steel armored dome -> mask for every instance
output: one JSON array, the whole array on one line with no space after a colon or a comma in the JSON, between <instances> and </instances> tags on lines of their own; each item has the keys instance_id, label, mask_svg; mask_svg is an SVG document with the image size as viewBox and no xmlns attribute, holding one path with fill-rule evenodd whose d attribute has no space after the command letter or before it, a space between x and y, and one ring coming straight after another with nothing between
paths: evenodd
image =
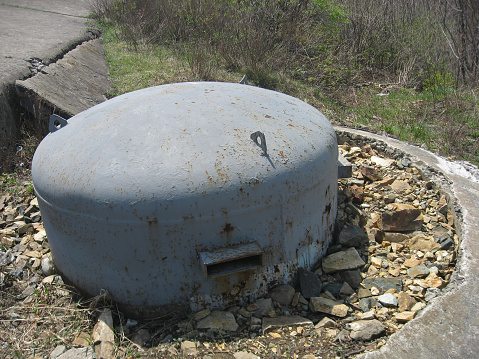
<instances>
[{"instance_id":1,"label":"steel armored dome","mask_svg":"<svg viewBox=\"0 0 479 359\"><path fill-rule=\"evenodd\" d=\"M200 307L219 307L264 294L271 285L290 281L297 267L310 268L322 255L331 239L336 212L337 178L337 150L336 135L329 121L315 108L291 96L247 85L209 82L190 82L158 86L125 94L95 106L73 117L46 136L37 149L32 163L32 175L55 265L67 280L89 295L96 295L105 288L120 305L136 308L155 308L174 303Z\"/></svg>"}]
</instances>

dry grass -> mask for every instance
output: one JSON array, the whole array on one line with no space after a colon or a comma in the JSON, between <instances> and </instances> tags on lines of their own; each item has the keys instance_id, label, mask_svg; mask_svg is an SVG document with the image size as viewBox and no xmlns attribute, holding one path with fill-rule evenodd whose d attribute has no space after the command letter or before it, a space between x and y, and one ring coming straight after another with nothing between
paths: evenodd
<instances>
[{"instance_id":1,"label":"dry grass","mask_svg":"<svg viewBox=\"0 0 479 359\"><path fill-rule=\"evenodd\" d=\"M0 296L2 304L0 312L0 333L3 358L27 358L37 356L46 358L57 345L65 345L70 346L77 334L81 332L89 332L91 328L90 309L81 309L74 300L75 292L61 284L41 284L32 295L20 301L22 286L19 282L10 282L8 287L0 291Z\"/></svg>"}]
</instances>

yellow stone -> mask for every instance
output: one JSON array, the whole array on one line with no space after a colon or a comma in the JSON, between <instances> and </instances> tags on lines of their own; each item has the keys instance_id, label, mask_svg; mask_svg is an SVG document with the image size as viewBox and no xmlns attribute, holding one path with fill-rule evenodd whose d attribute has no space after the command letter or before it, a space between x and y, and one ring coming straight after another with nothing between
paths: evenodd
<instances>
[{"instance_id":1,"label":"yellow stone","mask_svg":"<svg viewBox=\"0 0 479 359\"><path fill-rule=\"evenodd\" d=\"M379 268L383 267L382 266L382 260L379 258L375 257L371 257L371 264L376 267Z\"/></svg>"},{"instance_id":2,"label":"yellow stone","mask_svg":"<svg viewBox=\"0 0 479 359\"><path fill-rule=\"evenodd\" d=\"M445 287L447 284L442 278L438 277L435 273L432 273L428 275L428 277L421 281L420 285L426 288L437 288L441 289Z\"/></svg>"},{"instance_id":3,"label":"yellow stone","mask_svg":"<svg viewBox=\"0 0 479 359\"><path fill-rule=\"evenodd\" d=\"M33 258L41 258L42 256L42 254L38 251L33 251L27 250L23 253L28 257Z\"/></svg>"},{"instance_id":4,"label":"yellow stone","mask_svg":"<svg viewBox=\"0 0 479 359\"><path fill-rule=\"evenodd\" d=\"M84 332L79 332L75 337L72 344L75 346L78 346L83 347L91 345L92 340L89 334Z\"/></svg>"},{"instance_id":5,"label":"yellow stone","mask_svg":"<svg viewBox=\"0 0 479 359\"><path fill-rule=\"evenodd\" d=\"M410 311L403 311L405 312L397 313L395 317L397 322L407 322L413 319L414 319L416 312Z\"/></svg>"}]
</instances>

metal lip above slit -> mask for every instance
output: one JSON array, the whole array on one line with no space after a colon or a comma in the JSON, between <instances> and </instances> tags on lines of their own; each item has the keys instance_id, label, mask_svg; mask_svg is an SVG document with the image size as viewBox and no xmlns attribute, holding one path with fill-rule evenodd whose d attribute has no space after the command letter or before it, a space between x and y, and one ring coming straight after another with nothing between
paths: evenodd
<instances>
[{"instance_id":1,"label":"metal lip above slit","mask_svg":"<svg viewBox=\"0 0 479 359\"><path fill-rule=\"evenodd\" d=\"M199 252L200 259L203 265L203 271L206 278L228 274L257 268L264 265L263 255L264 253L258 242L251 242L247 243L240 243L225 247Z\"/></svg>"}]
</instances>

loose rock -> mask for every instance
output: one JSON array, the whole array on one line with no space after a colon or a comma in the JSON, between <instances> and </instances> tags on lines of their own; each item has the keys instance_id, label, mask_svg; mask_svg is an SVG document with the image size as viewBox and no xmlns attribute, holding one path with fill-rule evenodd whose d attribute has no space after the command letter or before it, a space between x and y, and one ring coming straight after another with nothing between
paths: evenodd
<instances>
[{"instance_id":1,"label":"loose rock","mask_svg":"<svg viewBox=\"0 0 479 359\"><path fill-rule=\"evenodd\" d=\"M381 175L374 167L366 165L362 165L360 169L362 175L372 181L376 181L380 180L382 176Z\"/></svg>"},{"instance_id":2,"label":"loose rock","mask_svg":"<svg viewBox=\"0 0 479 359\"><path fill-rule=\"evenodd\" d=\"M270 297L281 305L286 306L290 305L292 300L295 293L295 288L289 285L281 285L277 287L276 287L270 291Z\"/></svg>"},{"instance_id":3,"label":"loose rock","mask_svg":"<svg viewBox=\"0 0 479 359\"><path fill-rule=\"evenodd\" d=\"M238 352L234 354L233 355L235 359L261 359L261 358L253 354L248 352L242 351L243 352Z\"/></svg>"},{"instance_id":4,"label":"loose rock","mask_svg":"<svg viewBox=\"0 0 479 359\"><path fill-rule=\"evenodd\" d=\"M195 356L199 353L198 352L196 348L196 344L194 342L188 341L184 341L182 342L181 343L181 350L183 354L183 355L190 356Z\"/></svg>"},{"instance_id":5,"label":"loose rock","mask_svg":"<svg viewBox=\"0 0 479 359\"><path fill-rule=\"evenodd\" d=\"M334 253L324 258L322 262L322 268L325 273L332 273L338 271L355 269L363 266L365 263L361 258L355 248L352 247L340 252Z\"/></svg>"},{"instance_id":6,"label":"loose rock","mask_svg":"<svg viewBox=\"0 0 479 359\"><path fill-rule=\"evenodd\" d=\"M430 272L428 268L424 265L420 265L408 269L407 271L407 275L412 278L423 278L427 276Z\"/></svg>"},{"instance_id":7,"label":"loose rock","mask_svg":"<svg viewBox=\"0 0 479 359\"><path fill-rule=\"evenodd\" d=\"M65 352L66 351L66 347L63 345L58 345L50 354L49 359L55 359Z\"/></svg>"},{"instance_id":8,"label":"loose rock","mask_svg":"<svg viewBox=\"0 0 479 359\"><path fill-rule=\"evenodd\" d=\"M234 316L231 312L225 311L213 311L210 315L201 320L197 324L197 329L219 329L227 331L236 331L238 328L238 324L237 324Z\"/></svg>"},{"instance_id":9,"label":"loose rock","mask_svg":"<svg viewBox=\"0 0 479 359\"><path fill-rule=\"evenodd\" d=\"M395 317L395 318L399 323L411 321L410 320L414 319L416 312L410 311L403 311L405 312L397 313Z\"/></svg>"},{"instance_id":10,"label":"loose rock","mask_svg":"<svg viewBox=\"0 0 479 359\"><path fill-rule=\"evenodd\" d=\"M339 243L346 247L359 247L368 240L367 234L363 231L361 229L358 225L354 225L343 228L339 235Z\"/></svg>"},{"instance_id":11,"label":"loose rock","mask_svg":"<svg viewBox=\"0 0 479 359\"><path fill-rule=\"evenodd\" d=\"M421 234L421 235L414 236L414 237L409 240L409 244L408 245L410 249L415 250L419 250L424 252L433 251L438 249L442 246L441 245L435 242L433 238L434 237L429 237Z\"/></svg>"},{"instance_id":12,"label":"loose rock","mask_svg":"<svg viewBox=\"0 0 479 359\"><path fill-rule=\"evenodd\" d=\"M54 274L55 272L55 270L53 262L50 256L45 256L41 261L41 266L43 274L47 277Z\"/></svg>"},{"instance_id":13,"label":"loose rock","mask_svg":"<svg viewBox=\"0 0 479 359\"><path fill-rule=\"evenodd\" d=\"M56 357L56 359L94 359L95 357L95 353L91 347L85 347L81 348L73 348L68 350L62 354ZM109 358L111 357L105 357L106 358L104 359Z\"/></svg>"},{"instance_id":14,"label":"loose rock","mask_svg":"<svg viewBox=\"0 0 479 359\"><path fill-rule=\"evenodd\" d=\"M322 297L312 297L309 304L311 311L316 312L320 312L329 314L340 317L344 317L347 316L349 307L344 304L340 303L333 300Z\"/></svg>"},{"instance_id":15,"label":"loose rock","mask_svg":"<svg viewBox=\"0 0 479 359\"><path fill-rule=\"evenodd\" d=\"M271 318L267 317L263 318L262 329L264 333L277 328L287 327L300 326L307 326L305 327L313 326L313 322L309 319L298 316L278 316L280 317Z\"/></svg>"},{"instance_id":16,"label":"loose rock","mask_svg":"<svg viewBox=\"0 0 479 359\"><path fill-rule=\"evenodd\" d=\"M402 290L402 280L399 278L387 277L381 278L383 277L370 277L365 279L363 283L366 288L370 290L374 287L378 289L378 295L382 294L391 289L395 289L398 292Z\"/></svg>"},{"instance_id":17,"label":"loose rock","mask_svg":"<svg viewBox=\"0 0 479 359\"><path fill-rule=\"evenodd\" d=\"M411 296L406 293L402 291L398 293L398 299L397 297L398 303L398 310L401 312L410 310L412 307L416 302Z\"/></svg>"},{"instance_id":18,"label":"loose rock","mask_svg":"<svg viewBox=\"0 0 479 359\"><path fill-rule=\"evenodd\" d=\"M105 308L98 319L98 321L93 330L92 337L95 344L95 353L98 358L103 358L105 359L114 358L114 347L115 339L114 341L113 323L112 314L110 309Z\"/></svg>"},{"instance_id":19,"label":"loose rock","mask_svg":"<svg viewBox=\"0 0 479 359\"><path fill-rule=\"evenodd\" d=\"M302 296L307 299L321 295L322 284L320 279L315 273L308 271L303 268L299 268L298 272L299 280L301 291Z\"/></svg>"},{"instance_id":20,"label":"loose rock","mask_svg":"<svg viewBox=\"0 0 479 359\"><path fill-rule=\"evenodd\" d=\"M386 231L397 232L420 230L422 226L423 222L420 209L418 209L411 205L406 205L398 206L398 204L394 204L398 207L395 211L391 212L386 212L382 213L380 226L382 230Z\"/></svg>"},{"instance_id":21,"label":"loose rock","mask_svg":"<svg viewBox=\"0 0 479 359\"><path fill-rule=\"evenodd\" d=\"M130 340L134 343L140 347L144 347L146 344L151 338L151 336L148 330L144 329L139 329L133 334Z\"/></svg>"},{"instance_id":22,"label":"loose rock","mask_svg":"<svg viewBox=\"0 0 479 359\"><path fill-rule=\"evenodd\" d=\"M378 296L378 301L383 305L387 307L396 307L398 306L398 302L396 298L393 294L389 293L388 293Z\"/></svg>"},{"instance_id":23,"label":"loose rock","mask_svg":"<svg viewBox=\"0 0 479 359\"><path fill-rule=\"evenodd\" d=\"M385 328L381 322L375 319L371 320L360 320L349 324L348 327L351 330L350 337L355 340L370 340L381 336L385 334Z\"/></svg>"},{"instance_id":24,"label":"loose rock","mask_svg":"<svg viewBox=\"0 0 479 359\"><path fill-rule=\"evenodd\" d=\"M384 240L393 243L401 243L409 239L409 236L405 234L401 233L391 232L388 232L384 233Z\"/></svg>"},{"instance_id":25,"label":"loose rock","mask_svg":"<svg viewBox=\"0 0 479 359\"><path fill-rule=\"evenodd\" d=\"M357 270L348 270L340 272L341 279L345 282L346 282L354 289L358 289L359 286L362 281L362 277L359 269L355 269Z\"/></svg>"}]
</instances>

